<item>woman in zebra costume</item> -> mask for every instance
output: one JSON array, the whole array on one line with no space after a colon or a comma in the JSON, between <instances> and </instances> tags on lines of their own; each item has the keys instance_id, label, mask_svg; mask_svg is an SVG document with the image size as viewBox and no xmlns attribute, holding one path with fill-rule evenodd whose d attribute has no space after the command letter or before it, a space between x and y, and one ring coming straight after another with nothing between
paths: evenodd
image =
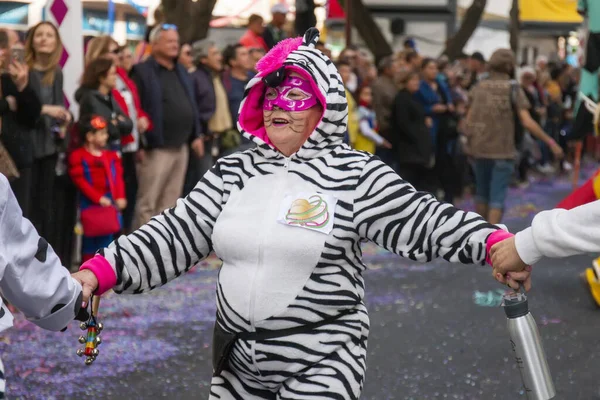
<instances>
[{"instance_id":1,"label":"woman in zebra costume","mask_svg":"<svg viewBox=\"0 0 600 400\"><path fill-rule=\"evenodd\" d=\"M213 374L210 399L358 399L364 380L369 319L364 302L364 286L360 242L367 239L399 255L417 261L429 261L438 256L452 262L483 264L486 257L486 245L506 235L474 213L467 213L437 201L431 194L417 192L378 158L366 152L355 151L342 143L347 121L347 105L343 83L333 63L315 48L319 32L313 28L303 38L287 39L270 51L257 65L259 73L247 86L238 124L242 133L257 144L257 148L221 158L188 196L129 236L121 237L82 267L80 279L96 284L90 270L99 278L99 293L113 286L116 293L142 293L153 289L184 273L213 251L223 260L217 284L217 313L213 347Z\"/></svg>"}]
</instances>

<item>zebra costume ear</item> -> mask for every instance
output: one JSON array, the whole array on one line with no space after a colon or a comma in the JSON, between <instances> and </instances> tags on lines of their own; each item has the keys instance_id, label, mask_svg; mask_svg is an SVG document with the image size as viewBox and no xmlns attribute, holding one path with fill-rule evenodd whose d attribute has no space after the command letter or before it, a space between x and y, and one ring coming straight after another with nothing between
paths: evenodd
<instances>
[{"instance_id":1,"label":"zebra costume ear","mask_svg":"<svg viewBox=\"0 0 600 400\"><path fill-rule=\"evenodd\" d=\"M305 32L302 45L308 47L315 48L317 43L318 42L320 37L320 33L318 29L313 27L311 27Z\"/></svg>"}]
</instances>

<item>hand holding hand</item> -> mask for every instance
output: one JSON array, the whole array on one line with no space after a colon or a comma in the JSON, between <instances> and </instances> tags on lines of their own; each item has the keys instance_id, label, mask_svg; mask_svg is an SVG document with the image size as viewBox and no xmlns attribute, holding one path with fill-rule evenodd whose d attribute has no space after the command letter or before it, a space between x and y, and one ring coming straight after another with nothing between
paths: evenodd
<instances>
[{"instance_id":1,"label":"hand holding hand","mask_svg":"<svg viewBox=\"0 0 600 400\"><path fill-rule=\"evenodd\" d=\"M72 274L72 278L78 281L82 286L83 299L82 308L87 307L88 302L91 295L98 287L98 280L95 274L89 270L83 270Z\"/></svg>"},{"instance_id":2,"label":"hand holding hand","mask_svg":"<svg viewBox=\"0 0 600 400\"><path fill-rule=\"evenodd\" d=\"M531 290L531 267L524 263L517 252L515 242L515 237L514 236L497 243L491 248L490 253L493 269L493 277L500 282L507 285L516 290L518 290L520 286L519 282L522 282L526 291Z\"/></svg>"},{"instance_id":3,"label":"hand holding hand","mask_svg":"<svg viewBox=\"0 0 600 400\"><path fill-rule=\"evenodd\" d=\"M107 207L112 205L112 203L110 199L105 196L102 196L99 201L99 204L104 207Z\"/></svg>"}]
</instances>

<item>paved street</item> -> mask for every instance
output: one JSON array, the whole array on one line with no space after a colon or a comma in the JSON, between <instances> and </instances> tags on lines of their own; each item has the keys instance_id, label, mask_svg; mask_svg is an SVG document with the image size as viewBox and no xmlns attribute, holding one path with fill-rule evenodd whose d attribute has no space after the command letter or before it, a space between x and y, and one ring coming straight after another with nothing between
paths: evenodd
<instances>
[{"instance_id":1,"label":"paved street","mask_svg":"<svg viewBox=\"0 0 600 400\"><path fill-rule=\"evenodd\" d=\"M368 370L363 398L373 400L396 399L494 399L511 400L525 398L520 391L520 378L511 357L504 314L497 301L503 288L492 280L489 268L446 264L438 261L427 265L410 263L371 245L366 245L363 251L370 270L366 275L367 299L371 320L371 334L369 339ZM214 289L219 263L213 257L185 276L147 295L129 296L112 295L102 301L101 316L106 328L102 335L101 355L93 366L87 368L75 354L80 332L75 323L65 333L46 333L17 316L16 327L6 334L0 348L7 372L8 397L12 399L85 399L86 395L96 399L207 399L210 376L211 333L215 309ZM578 276L592 260L591 256L545 262L534 269L533 290L530 295L530 307L541 331L558 394L557 399L600 399L600 361L597 349L600 332L600 310L595 309ZM554 206L570 189L566 181L551 183L542 181L522 190L512 190L506 222L512 231L526 226L537 211ZM467 202L462 207L472 209L473 205Z\"/></svg>"}]
</instances>

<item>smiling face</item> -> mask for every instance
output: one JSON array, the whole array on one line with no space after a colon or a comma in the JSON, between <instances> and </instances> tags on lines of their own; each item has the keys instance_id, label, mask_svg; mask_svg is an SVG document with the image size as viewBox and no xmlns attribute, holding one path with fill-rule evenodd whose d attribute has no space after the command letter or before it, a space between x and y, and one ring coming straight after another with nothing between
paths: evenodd
<instances>
[{"instance_id":1,"label":"smiling face","mask_svg":"<svg viewBox=\"0 0 600 400\"><path fill-rule=\"evenodd\" d=\"M314 130L322 115L322 108L310 82L298 74L290 73L277 88L267 88L263 105L263 120L268 137L276 148L285 155L289 156L299 150Z\"/></svg>"}]
</instances>

